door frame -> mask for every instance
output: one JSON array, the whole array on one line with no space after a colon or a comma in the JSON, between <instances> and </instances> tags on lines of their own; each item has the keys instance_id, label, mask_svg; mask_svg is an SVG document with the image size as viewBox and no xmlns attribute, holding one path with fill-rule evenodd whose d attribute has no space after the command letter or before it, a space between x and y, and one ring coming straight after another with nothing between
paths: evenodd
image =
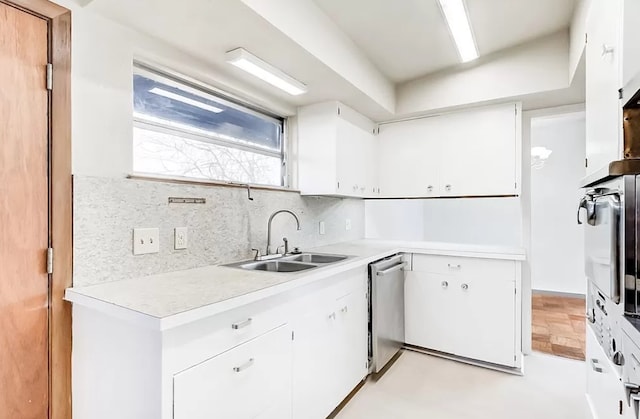
<instances>
[{"instance_id":1,"label":"door frame","mask_svg":"<svg viewBox=\"0 0 640 419\"><path fill-rule=\"evenodd\" d=\"M50 92L49 108L49 246L54 249L53 262L53 273L49 277L49 419L68 419L72 418L71 405L71 304L64 300L65 289L72 285L72 182L71 159L71 11L47 0L0 0L2 2L46 19L49 23L49 61L53 66L53 88Z\"/></svg>"}]
</instances>

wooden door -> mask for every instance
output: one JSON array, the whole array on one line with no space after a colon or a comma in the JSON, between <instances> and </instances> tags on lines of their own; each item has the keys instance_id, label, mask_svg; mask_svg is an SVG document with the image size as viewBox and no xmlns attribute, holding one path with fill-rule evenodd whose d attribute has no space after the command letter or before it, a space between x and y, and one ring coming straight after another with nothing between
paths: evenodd
<instances>
[{"instance_id":1,"label":"wooden door","mask_svg":"<svg viewBox=\"0 0 640 419\"><path fill-rule=\"evenodd\" d=\"M48 94L46 88L46 67L48 56L48 25L47 21L7 5L0 3L0 110L0 416L9 418L40 419L48 417L48 276L46 272L46 251L49 239L48 226Z\"/></svg>"}]
</instances>

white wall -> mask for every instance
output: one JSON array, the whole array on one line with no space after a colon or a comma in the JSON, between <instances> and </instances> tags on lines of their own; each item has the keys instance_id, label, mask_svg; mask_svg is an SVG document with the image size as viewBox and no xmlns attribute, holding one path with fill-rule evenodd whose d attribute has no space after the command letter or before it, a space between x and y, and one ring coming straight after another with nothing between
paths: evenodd
<instances>
[{"instance_id":1,"label":"white wall","mask_svg":"<svg viewBox=\"0 0 640 419\"><path fill-rule=\"evenodd\" d=\"M487 245L502 245L520 247L522 243L522 230L520 198L465 198L461 199L442 199L424 200L424 240L432 241Z\"/></svg>"},{"instance_id":2,"label":"white wall","mask_svg":"<svg viewBox=\"0 0 640 419\"><path fill-rule=\"evenodd\" d=\"M408 82L398 86L396 110L398 114L406 115L432 112L441 109L478 103L500 100L541 92L569 88L569 35L567 30L518 47L486 57L482 57L475 62L455 71L445 71Z\"/></svg>"},{"instance_id":3,"label":"white wall","mask_svg":"<svg viewBox=\"0 0 640 419\"><path fill-rule=\"evenodd\" d=\"M376 239L405 240L421 240L469 244L489 245L522 246L522 228L520 198L465 198L456 199L366 200L365 205L365 237Z\"/></svg>"},{"instance_id":4,"label":"white wall","mask_svg":"<svg viewBox=\"0 0 640 419\"><path fill-rule=\"evenodd\" d=\"M401 240L420 241L424 240L424 205L423 200L409 199L399 199L395 200L365 200L365 237L373 239Z\"/></svg>"},{"instance_id":5,"label":"white wall","mask_svg":"<svg viewBox=\"0 0 640 419\"><path fill-rule=\"evenodd\" d=\"M531 122L531 147L543 146L553 151L542 169L531 168L531 272L533 289L568 293L585 294L584 266L584 243L583 230L576 224L576 206L582 193L577 187L579 181L585 174L584 162L585 156L585 121L584 112L539 118L533 118Z\"/></svg>"},{"instance_id":6,"label":"white wall","mask_svg":"<svg viewBox=\"0 0 640 419\"><path fill-rule=\"evenodd\" d=\"M179 72L271 110L282 115L295 114L295 108L265 95L237 81L212 71L211 66L154 38L139 33L79 6L71 0L55 0L72 11L72 134L73 174L109 177L123 177L132 171L132 65L134 58Z\"/></svg>"}]
</instances>

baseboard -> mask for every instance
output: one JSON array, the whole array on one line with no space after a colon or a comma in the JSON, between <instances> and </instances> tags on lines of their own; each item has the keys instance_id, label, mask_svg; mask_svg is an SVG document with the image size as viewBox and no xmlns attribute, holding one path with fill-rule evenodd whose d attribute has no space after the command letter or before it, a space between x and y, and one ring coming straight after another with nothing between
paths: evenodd
<instances>
[{"instance_id":1,"label":"baseboard","mask_svg":"<svg viewBox=\"0 0 640 419\"><path fill-rule=\"evenodd\" d=\"M524 359L520 368L516 367L510 367L476 360L429 349L407 344L403 348L411 351L442 358L467 364L493 370L506 373L520 376L524 376Z\"/></svg>"},{"instance_id":2,"label":"baseboard","mask_svg":"<svg viewBox=\"0 0 640 419\"><path fill-rule=\"evenodd\" d=\"M585 294L564 292L545 290L540 290L532 289L532 295L536 295L536 294L540 295L553 296L561 297L574 298L582 298L582 299L586 298Z\"/></svg>"}]
</instances>

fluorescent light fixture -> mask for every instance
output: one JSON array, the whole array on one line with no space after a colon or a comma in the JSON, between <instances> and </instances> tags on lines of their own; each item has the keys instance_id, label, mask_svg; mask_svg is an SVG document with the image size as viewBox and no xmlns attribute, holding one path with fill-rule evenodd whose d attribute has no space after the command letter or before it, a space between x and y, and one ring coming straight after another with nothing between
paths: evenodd
<instances>
[{"instance_id":1,"label":"fluorescent light fixture","mask_svg":"<svg viewBox=\"0 0 640 419\"><path fill-rule=\"evenodd\" d=\"M223 109L198 101L180 95L163 89L155 87L148 92L184 103L189 105L203 109L215 113L219 113L223 112Z\"/></svg>"},{"instance_id":2,"label":"fluorescent light fixture","mask_svg":"<svg viewBox=\"0 0 640 419\"><path fill-rule=\"evenodd\" d=\"M226 53L227 62L292 95L300 95L307 92L307 87L303 84L242 48L237 48Z\"/></svg>"},{"instance_id":3,"label":"fluorescent light fixture","mask_svg":"<svg viewBox=\"0 0 640 419\"><path fill-rule=\"evenodd\" d=\"M466 62L474 60L479 56L464 3L464 0L439 0L440 5L458 50L459 55L462 62Z\"/></svg>"}]
</instances>

